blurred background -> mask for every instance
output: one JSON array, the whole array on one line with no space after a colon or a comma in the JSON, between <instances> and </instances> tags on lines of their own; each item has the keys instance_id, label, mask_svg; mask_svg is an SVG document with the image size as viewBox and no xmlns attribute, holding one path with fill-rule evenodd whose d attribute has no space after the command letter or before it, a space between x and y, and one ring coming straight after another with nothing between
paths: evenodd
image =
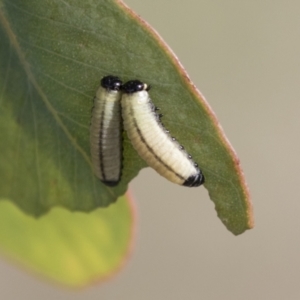
<instances>
[{"instance_id":1,"label":"blurred background","mask_svg":"<svg viewBox=\"0 0 300 300\"><path fill-rule=\"evenodd\" d=\"M131 190L135 196L138 215L138 224L135 250L126 266L113 280L78 291L68 291L38 280L4 261L0 261L1 299L55 299L60 300L103 299L123 300L178 299L238 299L249 300L256 299L289 300L300 299L300 202L298 181L300 177L300 142L298 138L300 123L300 1L240 1L236 0L222 1L192 1L126 0L127 4L155 28L175 52L192 80L204 95L217 115L227 136L238 154L252 195L255 215L255 228L237 237L228 232L216 215L213 205L204 188L194 189L183 188L170 183L149 169L143 170L131 184Z\"/></svg>"}]
</instances>

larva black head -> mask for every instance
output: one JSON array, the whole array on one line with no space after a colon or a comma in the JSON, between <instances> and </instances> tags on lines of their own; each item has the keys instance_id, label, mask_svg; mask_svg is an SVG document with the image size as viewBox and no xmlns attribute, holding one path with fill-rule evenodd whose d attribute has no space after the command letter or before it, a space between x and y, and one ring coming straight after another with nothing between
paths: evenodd
<instances>
[{"instance_id":1,"label":"larva black head","mask_svg":"<svg viewBox=\"0 0 300 300\"><path fill-rule=\"evenodd\" d=\"M122 81L117 77L110 75L106 76L101 79L101 86L106 89L111 90L115 90L117 91L121 89L122 85Z\"/></svg>"},{"instance_id":2,"label":"larva black head","mask_svg":"<svg viewBox=\"0 0 300 300\"><path fill-rule=\"evenodd\" d=\"M197 187L203 184L205 181L204 175L202 173L200 169L199 172L195 175L190 176L183 184L184 186L193 187Z\"/></svg>"},{"instance_id":3,"label":"larva black head","mask_svg":"<svg viewBox=\"0 0 300 300\"><path fill-rule=\"evenodd\" d=\"M148 88L147 84L140 82L142 81L136 80L132 80L125 83L122 88L124 93L130 94L131 93L140 92L138 91L148 90Z\"/></svg>"}]
</instances>

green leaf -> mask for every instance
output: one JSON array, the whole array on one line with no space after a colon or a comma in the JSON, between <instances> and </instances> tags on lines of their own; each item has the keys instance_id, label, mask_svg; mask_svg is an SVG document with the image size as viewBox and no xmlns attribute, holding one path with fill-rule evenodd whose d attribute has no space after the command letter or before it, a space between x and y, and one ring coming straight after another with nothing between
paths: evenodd
<instances>
[{"instance_id":1,"label":"green leaf","mask_svg":"<svg viewBox=\"0 0 300 300\"><path fill-rule=\"evenodd\" d=\"M2 252L15 262L38 274L61 284L75 287L84 286L93 282L103 280L117 271L122 265L129 252L132 240L132 210L126 198L121 196L117 203L106 209L98 209L89 214L80 212L73 213L61 208L54 208L47 214L37 219L24 214L9 201L0 201L0 248Z\"/></svg>"},{"instance_id":2,"label":"green leaf","mask_svg":"<svg viewBox=\"0 0 300 300\"><path fill-rule=\"evenodd\" d=\"M188 151L199 164L206 178L205 186L215 204L218 215L229 230L238 234L253 226L252 209L247 188L237 159L208 104L192 84L176 58L155 32L120 1L96 0L85 1L75 0L62 1L20 0L3 0L0 16L1 29L0 34L0 102L1 106L0 119L1 140L6 140L0 146L1 155L0 170L5 175L0 184L0 196L12 200L27 213L40 215L56 204L74 210L89 211L112 202L126 190L127 184L145 165L137 155L125 136L124 143L124 165L122 183L114 189L103 186L92 173L89 152L89 126L91 114L92 100L101 77L109 74L118 75L124 81L137 78L152 85L151 97L164 114L164 124Z\"/></svg>"}]
</instances>

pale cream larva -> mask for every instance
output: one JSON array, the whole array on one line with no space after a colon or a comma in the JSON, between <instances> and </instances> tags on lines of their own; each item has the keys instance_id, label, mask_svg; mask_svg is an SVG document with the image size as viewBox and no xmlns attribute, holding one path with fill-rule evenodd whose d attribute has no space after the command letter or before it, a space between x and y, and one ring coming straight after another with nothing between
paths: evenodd
<instances>
[{"instance_id":1,"label":"pale cream larva","mask_svg":"<svg viewBox=\"0 0 300 300\"><path fill-rule=\"evenodd\" d=\"M160 120L161 115L157 114L157 109L151 100L148 93L149 87L145 84L137 80L127 82L123 86L123 93L121 102L122 108L122 114L124 127L133 146L140 156L154 169L161 175L172 182L182 185L192 187L200 186L204 181L204 177L201 171L188 153L184 149L169 133L163 126Z\"/></svg>"},{"instance_id":2,"label":"pale cream larva","mask_svg":"<svg viewBox=\"0 0 300 300\"><path fill-rule=\"evenodd\" d=\"M121 136L122 132L121 111L121 106L120 102L121 98L121 90L122 82L118 77L112 76L107 76L102 78L100 86L97 91L94 100L94 106L92 112L92 116L90 130L90 146L93 169L96 176L105 184L109 186L114 186L118 184L121 176L122 158L122 140Z\"/></svg>"}]
</instances>

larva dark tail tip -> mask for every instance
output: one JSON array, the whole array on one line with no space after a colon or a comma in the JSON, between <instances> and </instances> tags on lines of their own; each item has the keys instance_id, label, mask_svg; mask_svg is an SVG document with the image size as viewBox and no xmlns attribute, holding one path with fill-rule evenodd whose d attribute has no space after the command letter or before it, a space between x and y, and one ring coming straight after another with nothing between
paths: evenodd
<instances>
[{"instance_id":1,"label":"larva dark tail tip","mask_svg":"<svg viewBox=\"0 0 300 300\"><path fill-rule=\"evenodd\" d=\"M183 184L184 186L193 187L197 187L203 184L205 181L204 175L203 175L200 170L200 172L195 175L190 176Z\"/></svg>"},{"instance_id":2,"label":"larva dark tail tip","mask_svg":"<svg viewBox=\"0 0 300 300\"><path fill-rule=\"evenodd\" d=\"M119 180L117 181L101 181L106 185L112 187L117 186L119 182Z\"/></svg>"}]
</instances>

